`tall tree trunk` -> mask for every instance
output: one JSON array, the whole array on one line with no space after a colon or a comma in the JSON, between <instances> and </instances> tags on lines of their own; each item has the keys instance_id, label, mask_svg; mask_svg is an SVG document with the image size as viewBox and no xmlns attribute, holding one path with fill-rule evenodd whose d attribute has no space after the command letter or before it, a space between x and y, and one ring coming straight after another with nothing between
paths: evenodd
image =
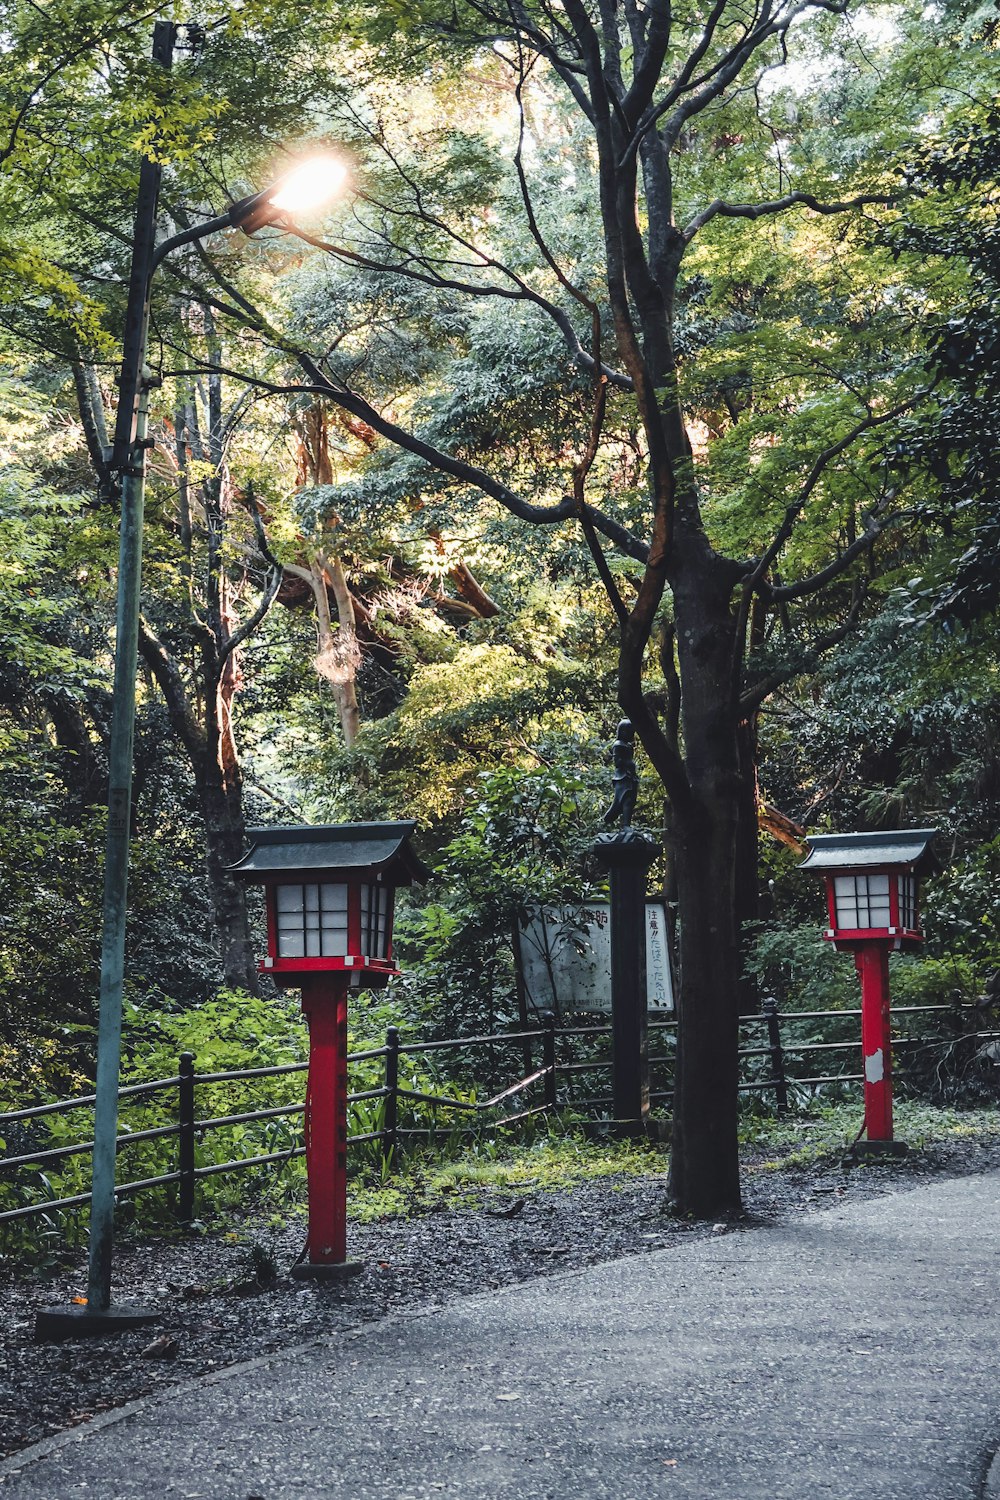
<instances>
[{"instance_id":1,"label":"tall tree trunk","mask_svg":"<svg viewBox=\"0 0 1000 1500\"><path fill-rule=\"evenodd\" d=\"M741 1204L738 1158L738 995L739 951L733 924L733 865L736 831L731 798L706 791L695 797L692 810L676 820L674 834L680 853L677 876L681 971L678 1000L678 1039L670 1181L671 1195L681 1211L701 1218L728 1211L738 1211Z\"/></svg>"},{"instance_id":2,"label":"tall tree trunk","mask_svg":"<svg viewBox=\"0 0 1000 1500\"><path fill-rule=\"evenodd\" d=\"M242 777L226 778L216 760L206 754L194 767L198 798L206 835L206 864L224 981L227 987L244 989L254 994L259 993L259 980L249 926L244 889L226 870L244 854L246 845Z\"/></svg>"},{"instance_id":3,"label":"tall tree trunk","mask_svg":"<svg viewBox=\"0 0 1000 1500\"><path fill-rule=\"evenodd\" d=\"M345 745L349 749L356 742L361 720L360 706L357 691L357 676L361 660L354 603L340 556L328 557L322 549L309 557L308 567L286 565L286 569L308 582L313 592L317 614L317 652L314 663L318 675L331 684ZM298 415L294 424L297 438L297 482L301 487L331 485L334 478L329 442L328 409L324 402L315 401ZM334 631L328 591L333 593L337 614L337 627Z\"/></svg>"},{"instance_id":4,"label":"tall tree trunk","mask_svg":"<svg viewBox=\"0 0 1000 1500\"><path fill-rule=\"evenodd\" d=\"M178 662L143 621L140 627L139 649L164 695L172 726L190 761L205 832L205 862L224 982L228 986L259 994L259 983L250 936L244 888L229 875L226 867L236 862L245 851L245 823L242 774L231 737L226 751L214 694L208 682L204 711L199 719Z\"/></svg>"},{"instance_id":5,"label":"tall tree trunk","mask_svg":"<svg viewBox=\"0 0 1000 1500\"><path fill-rule=\"evenodd\" d=\"M741 1208L738 1156L738 982L741 967L734 895L741 780L733 700L733 617L729 607L731 587L724 569L689 564L675 583L674 596L680 678L683 686L682 721L689 792L673 809L681 964L678 1012L678 1054L671 1165L671 1192L682 1211L701 1217Z\"/></svg>"}]
</instances>

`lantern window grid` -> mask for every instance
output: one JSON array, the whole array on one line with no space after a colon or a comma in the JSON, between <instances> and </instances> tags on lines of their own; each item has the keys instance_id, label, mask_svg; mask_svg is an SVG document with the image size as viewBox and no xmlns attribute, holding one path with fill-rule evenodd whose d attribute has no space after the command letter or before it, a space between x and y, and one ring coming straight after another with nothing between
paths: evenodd
<instances>
[{"instance_id":1,"label":"lantern window grid","mask_svg":"<svg viewBox=\"0 0 1000 1500\"><path fill-rule=\"evenodd\" d=\"M837 875L834 880L834 889L837 930L864 930L887 928L891 925L889 874Z\"/></svg>"},{"instance_id":2,"label":"lantern window grid","mask_svg":"<svg viewBox=\"0 0 1000 1500\"><path fill-rule=\"evenodd\" d=\"M917 922L916 879L911 875L901 875L898 880L899 918L899 924L905 931L915 931Z\"/></svg>"},{"instance_id":3,"label":"lantern window grid","mask_svg":"<svg viewBox=\"0 0 1000 1500\"><path fill-rule=\"evenodd\" d=\"M363 953L370 957L383 960L388 958L387 934L389 907L389 891L385 886L362 884L360 888L361 923L361 940Z\"/></svg>"},{"instance_id":4,"label":"lantern window grid","mask_svg":"<svg viewBox=\"0 0 1000 1500\"><path fill-rule=\"evenodd\" d=\"M331 883L301 884L280 884L275 892L277 955L282 958L313 957L345 957L348 952L348 925L347 890L346 886Z\"/></svg>"}]
</instances>

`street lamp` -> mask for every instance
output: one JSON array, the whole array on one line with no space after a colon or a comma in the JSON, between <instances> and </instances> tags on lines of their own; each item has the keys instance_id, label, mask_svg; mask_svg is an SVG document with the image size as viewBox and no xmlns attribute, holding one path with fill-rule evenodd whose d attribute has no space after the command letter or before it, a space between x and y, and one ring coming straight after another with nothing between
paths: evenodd
<instances>
[{"instance_id":1,"label":"street lamp","mask_svg":"<svg viewBox=\"0 0 1000 1500\"><path fill-rule=\"evenodd\" d=\"M121 516L112 722L109 749L109 811L107 827L89 1246L88 1296L86 1306L42 1310L35 1319L38 1337L63 1338L139 1326L152 1320L153 1314L111 1306L111 1278L127 892L146 452L155 442L147 437L148 394L158 382L146 367L151 278L171 251L235 226L250 234L268 224L281 225L291 214L320 208L337 194L347 176L344 164L330 154L304 158L273 186L233 205L228 212L156 243L157 210L162 171L159 161L146 155L140 166L116 425L109 467L121 477ZM172 66L178 27L172 22L155 23L151 58L167 70Z\"/></svg>"}]
</instances>

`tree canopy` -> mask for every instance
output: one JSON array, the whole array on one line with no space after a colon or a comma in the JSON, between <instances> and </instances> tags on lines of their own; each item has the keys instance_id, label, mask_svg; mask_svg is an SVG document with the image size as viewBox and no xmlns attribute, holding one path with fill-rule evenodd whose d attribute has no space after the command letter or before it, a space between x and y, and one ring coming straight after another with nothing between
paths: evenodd
<instances>
[{"instance_id":1,"label":"tree canopy","mask_svg":"<svg viewBox=\"0 0 1000 1500\"><path fill-rule=\"evenodd\" d=\"M416 816L439 882L407 938L417 980L399 1000L428 1015L436 995L460 1019L479 941L526 898L530 847L547 850L553 890L591 889L586 843L597 826L608 744L623 709L644 750L641 816L664 842L658 874L677 913L680 1013L672 1191L685 1211L713 1214L738 1203L736 1051L739 1010L754 1001L745 973L770 873L791 902L806 900L766 829L941 823L961 900L943 903L935 943L979 945L984 971L998 960L990 894L998 772L990 729L996 696L998 87L996 19L974 3L854 5L848 0L718 0L708 8L659 0L389 0L290 8L253 0L181 28L171 70L149 60L149 14L136 6L64 0L43 7L6 4L0 70L0 578L0 773L6 793L0 952L0 1046L25 1084L87 1067L100 903L85 872L98 861L107 773L118 487L108 456L140 156L162 161L161 233L176 234L225 212L313 149L335 150L349 166L348 190L322 217L193 241L167 258L154 281L150 349L153 438L144 579L129 990L137 1002L186 1007L224 983L255 987L253 914L226 874L250 821ZM502 813L536 779L544 813L525 834ZM490 1016L515 1016L510 968L497 961ZM467 878L468 839L493 872L477 897ZM459 960L446 1001L436 967L452 940Z\"/></svg>"}]
</instances>

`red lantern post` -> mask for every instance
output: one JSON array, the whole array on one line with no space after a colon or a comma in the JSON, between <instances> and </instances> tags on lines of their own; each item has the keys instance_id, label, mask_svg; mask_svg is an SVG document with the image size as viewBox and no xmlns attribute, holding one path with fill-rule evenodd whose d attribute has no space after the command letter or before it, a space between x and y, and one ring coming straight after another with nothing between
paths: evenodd
<instances>
[{"instance_id":1,"label":"red lantern post","mask_svg":"<svg viewBox=\"0 0 1000 1500\"><path fill-rule=\"evenodd\" d=\"M918 878L934 861L929 849L936 830L924 830L816 836L808 838L809 853L801 867L820 871L826 879L829 925L823 936L839 950L853 952L862 990L861 1018L866 1139L857 1149L871 1153L902 1153L908 1148L893 1138L889 963L889 951L913 951L924 942L919 923Z\"/></svg>"},{"instance_id":2,"label":"red lantern post","mask_svg":"<svg viewBox=\"0 0 1000 1500\"><path fill-rule=\"evenodd\" d=\"M265 885L269 953L258 966L281 986L299 986L311 1036L305 1115L305 1135L309 1207L309 1227L306 1257L292 1272L293 1276L338 1279L358 1271L361 1265L347 1260L346 1230L348 997L350 990L384 985L396 972L391 947L395 887L426 879L426 871L409 846L414 822L248 829L251 848L230 871L236 878Z\"/></svg>"}]
</instances>

